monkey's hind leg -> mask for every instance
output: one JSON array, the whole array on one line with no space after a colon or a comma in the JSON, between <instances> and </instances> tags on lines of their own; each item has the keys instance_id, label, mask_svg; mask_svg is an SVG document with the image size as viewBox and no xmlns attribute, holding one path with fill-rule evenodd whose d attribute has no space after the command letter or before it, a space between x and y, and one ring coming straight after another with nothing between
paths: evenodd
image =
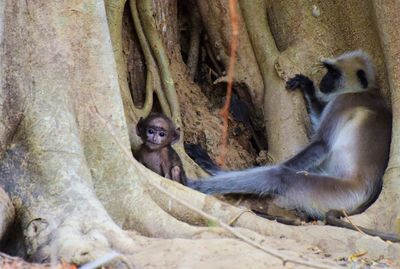
<instances>
[{"instance_id":1,"label":"monkey's hind leg","mask_svg":"<svg viewBox=\"0 0 400 269\"><path fill-rule=\"evenodd\" d=\"M326 213L326 224L333 226L345 228L353 230L360 230L364 233L373 236L377 236L381 238L383 240L394 242L400 242L400 236L396 234L390 233L386 233L373 230L358 226L357 225L357 229L354 225L340 219L340 218L344 216L343 212L342 212L338 210L331 210Z\"/></svg>"}]
</instances>

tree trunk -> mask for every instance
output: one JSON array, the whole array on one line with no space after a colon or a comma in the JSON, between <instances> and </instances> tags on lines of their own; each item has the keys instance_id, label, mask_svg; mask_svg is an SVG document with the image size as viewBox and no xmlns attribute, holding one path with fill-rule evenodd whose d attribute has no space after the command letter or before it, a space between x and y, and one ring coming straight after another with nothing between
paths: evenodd
<instances>
[{"instance_id":1,"label":"tree trunk","mask_svg":"<svg viewBox=\"0 0 400 269\"><path fill-rule=\"evenodd\" d=\"M175 1L126 0L114 1L36 1L8 0L0 2L0 87L0 184L7 194L0 193L0 234L2 250L35 262L52 262L56 259L80 265L115 252L121 255L112 263L117 267L136 267L262 268L291 263L299 267L334 268L339 258L366 251L368 259L381 261L383 257L399 262L400 246L351 231L317 225L291 227L259 218L250 212L196 192L151 172L133 158L130 150L141 144L134 131L137 120L155 109L161 110L184 128L185 137L176 147L191 178L205 173L184 153L183 140L202 141L214 157L219 153L220 117L207 92L196 84L182 58L180 5ZM365 216L379 226L388 221L385 230L398 231L399 207L398 184L394 177L398 174L398 77L397 36L395 30L397 5L393 2L376 3L355 1L321 2L317 6L299 1L238 1L240 31L235 84L238 92L247 90L257 115L264 117L270 154L276 162L290 155L306 142L307 124L303 102L299 94L284 92L284 80L298 71L317 77L313 64L323 55L329 56L347 49L362 47L371 53L376 63L382 88L389 100L389 85L394 116L393 142L390 163L382 196ZM227 67L230 35L227 1L189 1L189 7L197 8L208 38L201 38L198 69L206 62L201 54L221 70L216 84L224 83L223 71ZM227 167L244 167L254 164L254 154L244 150L235 136L230 135ZM142 73L144 79L136 84L128 81L128 74ZM140 66L136 66L127 53L134 45ZM130 42L121 39L129 34L124 26L135 30ZM132 18L131 26L123 23L130 11ZM3 236L12 223L13 231L8 238ZM385 211L390 203L393 209ZM376 12L376 21L371 19Z\"/></svg>"},{"instance_id":2,"label":"tree trunk","mask_svg":"<svg viewBox=\"0 0 400 269\"><path fill-rule=\"evenodd\" d=\"M130 151L128 135L117 78L116 68L103 5L96 1L87 1L85 5L74 5L58 2L44 4L21 1L9 1L5 7L3 64L7 67L3 72L3 96L11 96L2 103L11 103L6 115L20 115L12 130L3 130L1 137L10 137L1 168L3 186L13 199L20 200L20 221L24 230L28 258L37 261L46 261L53 255L80 264L103 255L111 248L124 252L135 250L135 245L115 222L127 229L133 228L146 234L169 237L174 236L189 236L200 229L178 221L161 209L144 191L137 178L150 173L136 162L127 160L124 150ZM51 21L58 18L64 19L59 23ZM107 121L107 127L101 122L103 118ZM81 224L82 219L91 220Z\"/></svg>"}]
</instances>

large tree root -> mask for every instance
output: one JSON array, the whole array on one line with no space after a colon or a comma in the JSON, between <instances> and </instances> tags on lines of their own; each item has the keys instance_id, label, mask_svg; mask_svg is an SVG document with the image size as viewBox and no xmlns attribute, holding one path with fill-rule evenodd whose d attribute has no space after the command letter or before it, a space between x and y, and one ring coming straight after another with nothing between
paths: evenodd
<instances>
[{"instance_id":1,"label":"large tree root","mask_svg":"<svg viewBox=\"0 0 400 269\"><path fill-rule=\"evenodd\" d=\"M382 241L381 239L358 233L354 231L343 229L339 234L337 228L326 226L313 225L293 227L270 221L261 218L247 210L234 207L221 202L214 198L199 193L186 190L184 187L177 188L171 184L166 184L161 181L156 182L152 179L152 184L159 184L164 188L167 193L170 193L184 201L184 203L176 201L157 188L152 188L150 193L155 200L162 206L168 205L169 212L178 218L199 223L210 223L211 219L207 219L206 215L210 215L226 224L251 230L263 235L269 236L289 238L303 242L312 246L317 246L327 253L334 253L338 256L363 251L367 251L370 257L376 259L381 255L398 261L399 257L400 245ZM190 210L190 207L194 207L198 210ZM202 214L197 211L205 212L207 214ZM186 203L191 206L185 206Z\"/></svg>"},{"instance_id":2,"label":"large tree root","mask_svg":"<svg viewBox=\"0 0 400 269\"><path fill-rule=\"evenodd\" d=\"M24 241L27 251L26 255L29 260L39 262L50 262L56 257L77 264L85 263L100 257L113 250L123 253L133 251L136 246L112 220L94 195L92 190L81 181L75 181L71 187L71 178L66 177L64 181L60 180L49 185L30 186L31 181L39 181L43 180L31 171L32 166L36 165L35 160L28 157L26 151L15 145L7 153L0 166L0 175L16 185L7 185L7 190L18 203L18 217L24 233Z\"/></svg>"},{"instance_id":3,"label":"large tree root","mask_svg":"<svg viewBox=\"0 0 400 269\"><path fill-rule=\"evenodd\" d=\"M39 264L37 263L29 263L22 259L17 257L13 257L3 253L0 253L0 268L25 269L74 269L77 267L76 266L64 263L65 264L44 263Z\"/></svg>"},{"instance_id":4,"label":"large tree root","mask_svg":"<svg viewBox=\"0 0 400 269\"><path fill-rule=\"evenodd\" d=\"M190 77L193 81L197 72L199 58L200 44L200 40L202 29L201 18L194 1L186 1L187 9L191 13L190 19L191 27L190 38L190 42L188 54L187 64L189 71Z\"/></svg>"},{"instance_id":5,"label":"large tree root","mask_svg":"<svg viewBox=\"0 0 400 269\"><path fill-rule=\"evenodd\" d=\"M399 246L348 231L339 234L333 227L290 227L263 220L245 210L233 207L162 178L149 171L135 161L130 153L128 130L122 104L113 52L109 39L107 22L102 1L87 0L82 3L50 2L45 4L33 1L8 1L5 22L7 26L3 42L7 52L4 56L7 63L1 90L4 97L11 91L27 98L13 100L12 105L18 105L18 100L24 100L22 121L14 130L1 130L0 137L9 137L13 139L7 146L0 164L0 182L11 198L18 213L28 258L34 261L49 261L61 259L80 264L99 258L114 250L129 257L143 251L138 240L122 229L134 229L146 235L168 238L175 237L194 238L206 236L235 236L246 242L249 252L261 253L269 258L268 246L262 242L263 237L242 229L233 228L228 225L249 228L262 235L286 236L313 245L318 245L328 251L333 247L347 253L363 248L374 254L398 258ZM182 221L220 227L201 227L188 224ZM68 19L54 22L53 18L66 18L65 13ZM225 243L243 245L229 239ZM287 262L295 258L282 258ZM305 239L300 235L308 233ZM198 243L190 245L196 248Z\"/></svg>"},{"instance_id":6,"label":"large tree root","mask_svg":"<svg viewBox=\"0 0 400 269\"><path fill-rule=\"evenodd\" d=\"M11 1L7 3L6 21L9 31L5 32L3 41L8 49L6 56L7 63L6 80L1 86L5 96L11 91L25 98L22 122L12 130L5 130L14 135L6 153L2 152L0 183L7 191L15 204L24 234L28 257L32 260L43 261L56 257L80 264L87 262L113 250L123 253L134 251L136 246L120 227L137 230L148 235L163 237L193 237L209 229L189 225L176 219L157 206L139 183L137 177L151 178L151 172L147 171L142 174L135 173L145 168L137 163L133 165L127 161L99 119L90 112L86 107L99 107L99 113L107 119L115 134L122 142L123 148L130 152L127 128L122 108L113 53L109 39L105 10L102 2L88 0L88 6L74 5L59 2L43 5L35 2ZM62 24L51 24L42 18L57 18L65 13L73 15ZM10 101L15 107L19 106L18 98ZM75 48L75 42L82 42L86 44ZM72 64L67 69L60 62ZM0 137L9 137L8 133L1 133ZM22 31L22 35L14 36L16 31ZM77 24L81 30L76 34ZM18 49L24 43L24 50Z\"/></svg>"}]
</instances>

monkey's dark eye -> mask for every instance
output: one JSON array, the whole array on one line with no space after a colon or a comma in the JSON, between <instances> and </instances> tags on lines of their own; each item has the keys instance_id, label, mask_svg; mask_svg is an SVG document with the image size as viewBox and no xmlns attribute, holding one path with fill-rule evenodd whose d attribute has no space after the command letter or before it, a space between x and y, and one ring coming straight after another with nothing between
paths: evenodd
<instances>
[{"instance_id":1,"label":"monkey's dark eye","mask_svg":"<svg viewBox=\"0 0 400 269\"><path fill-rule=\"evenodd\" d=\"M147 133L148 131L148 134L154 134L154 130L152 129L148 129Z\"/></svg>"},{"instance_id":2,"label":"monkey's dark eye","mask_svg":"<svg viewBox=\"0 0 400 269\"><path fill-rule=\"evenodd\" d=\"M160 137L164 137L166 135L165 132L161 132L159 133Z\"/></svg>"}]
</instances>

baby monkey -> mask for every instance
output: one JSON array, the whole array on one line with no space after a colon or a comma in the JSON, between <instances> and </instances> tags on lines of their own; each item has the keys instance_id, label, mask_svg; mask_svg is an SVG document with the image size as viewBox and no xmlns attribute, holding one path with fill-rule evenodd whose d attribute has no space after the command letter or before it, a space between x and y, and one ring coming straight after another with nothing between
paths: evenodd
<instances>
[{"instance_id":1,"label":"baby monkey","mask_svg":"<svg viewBox=\"0 0 400 269\"><path fill-rule=\"evenodd\" d=\"M135 158L141 163L156 173L162 176L173 180L185 185L186 183L186 177L180 157L172 147L171 145L179 141L180 137L180 129L175 126L171 119L160 113L152 113L145 119L141 118L137 125L137 133L142 139L143 143L139 149L134 154Z\"/></svg>"}]
</instances>

